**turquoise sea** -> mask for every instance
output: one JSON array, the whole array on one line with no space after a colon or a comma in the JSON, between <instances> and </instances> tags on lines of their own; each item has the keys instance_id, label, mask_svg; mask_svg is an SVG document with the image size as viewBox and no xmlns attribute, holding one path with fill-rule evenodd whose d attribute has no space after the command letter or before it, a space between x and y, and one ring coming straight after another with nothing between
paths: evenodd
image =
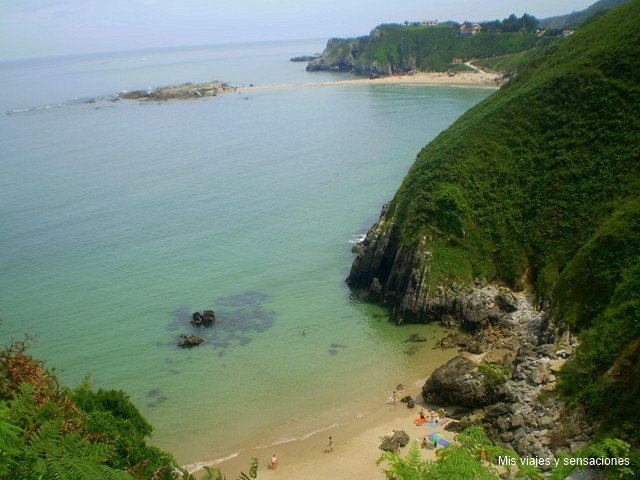
<instances>
[{"instance_id":1,"label":"turquoise sea","mask_svg":"<svg viewBox=\"0 0 640 480\"><path fill-rule=\"evenodd\" d=\"M152 442L173 452L182 464L227 456L248 445L292 440L363 414L387 395L396 383L413 379L432 355L438 327L394 327L384 309L358 301L343 284L352 260L351 246L375 220L383 203L391 198L421 147L493 90L439 86L336 86L253 90L205 99L140 105L137 101L82 103L89 98L102 97L119 91L216 79L239 85L291 84L348 78L345 74L304 72L305 64L288 62L291 56L322 51L324 40L156 50L32 60L0 64L0 112L11 112L0 116L0 338L3 344L26 333L37 336L32 352L55 368L64 383L77 384L89 373L95 386L126 390L156 428ZM215 327L201 332L207 342L194 350L176 348L178 335L194 331L189 322L192 311L213 307L219 319ZM415 332L426 333L432 341L418 345L404 342Z\"/></svg>"}]
</instances>

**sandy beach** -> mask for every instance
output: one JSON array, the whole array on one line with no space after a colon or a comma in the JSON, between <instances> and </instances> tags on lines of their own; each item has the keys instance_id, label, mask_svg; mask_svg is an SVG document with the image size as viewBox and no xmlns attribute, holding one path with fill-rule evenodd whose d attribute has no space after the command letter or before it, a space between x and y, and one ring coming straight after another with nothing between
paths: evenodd
<instances>
[{"instance_id":1,"label":"sandy beach","mask_svg":"<svg viewBox=\"0 0 640 480\"><path fill-rule=\"evenodd\" d=\"M450 75L445 72L419 72L414 74L400 75L394 75L378 78L357 78L342 80L319 82L265 85L255 85L238 87L238 92L245 92L253 90L258 90L282 88L309 87L361 85L439 85L462 86L469 86L498 88L500 84L500 76L479 69L477 70Z\"/></svg>"},{"instance_id":2,"label":"sandy beach","mask_svg":"<svg viewBox=\"0 0 640 480\"><path fill-rule=\"evenodd\" d=\"M274 446L248 449L241 452L235 457L216 465L229 478L236 478L240 471L247 471L252 457L259 459L258 478L266 480L274 479L301 480L317 480L349 478L384 479L381 466L376 466L376 462L384 451L379 449L381 437L393 434L393 430L404 430L413 441L422 439L437 431L446 441L453 441L454 433L426 424L417 426L415 422L421 407L427 412L433 407L422 400L420 392L426 377L415 381L412 385L406 385L404 390L399 392L397 404L386 403L382 398L380 408L347 424L327 429L317 433L302 441L295 441ZM399 401L404 395L411 395L416 401L416 408L410 409ZM431 444L421 451L423 459L435 459L435 450ZM279 461L279 467L273 471L270 467L270 459L274 453ZM333 437L335 444L333 452L329 452L327 447L329 435ZM405 455L412 442L401 449L401 455ZM453 420L444 418L439 424L445 425ZM455 351L451 349L451 356L455 355Z\"/></svg>"}]
</instances>

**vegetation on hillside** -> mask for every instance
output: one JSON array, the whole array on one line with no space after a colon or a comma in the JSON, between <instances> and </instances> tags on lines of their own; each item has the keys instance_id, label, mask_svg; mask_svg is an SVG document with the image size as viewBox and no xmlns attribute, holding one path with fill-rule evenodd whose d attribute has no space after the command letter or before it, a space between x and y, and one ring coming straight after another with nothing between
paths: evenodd
<instances>
[{"instance_id":1,"label":"vegetation on hillside","mask_svg":"<svg viewBox=\"0 0 640 480\"><path fill-rule=\"evenodd\" d=\"M583 10L563 15L551 17L540 20L540 27L558 30L568 28L575 28L581 26L587 19L628 2L630 0L599 0Z\"/></svg>"},{"instance_id":2,"label":"vegetation on hillside","mask_svg":"<svg viewBox=\"0 0 640 480\"><path fill-rule=\"evenodd\" d=\"M603 427L639 447L640 373L639 361L640 314L638 294L640 261L640 59L640 2L636 0L596 18L528 64L514 80L466 114L422 150L389 207L387 216L399 227L403 244L415 245L426 236L431 253L430 288L455 281L470 282L479 276L520 288L526 283L534 287L541 304L552 306L553 318L582 333L583 343L563 376L563 389L597 418L604 418Z\"/></svg>"},{"instance_id":3,"label":"vegetation on hillside","mask_svg":"<svg viewBox=\"0 0 640 480\"><path fill-rule=\"evenodd\" d=\"M549 44L545 44L517 53L487 58L474 59L472 64L484 70L511 76L519 73L523 68L543 57Z\"/></svg>"},{"instance_id":4,"label":"vegetation on hillside","mask_svg":"<svg viewBox=\"0 0 640 480\"><path fill-rule=\"evenodd\" d=\"M53 374L27 352L28 340L13 342L0 350L0 480L30 479L55 480L196 480L185 471L180 471L171 454L145 443L153 429L123 391L94 389L86 381L76 388L61 387ZM218 469L208 469L203 480L221 480L225 478ZM248 474L241 473L240 480L256 479L258 462L254 460Z\"/></svg>"},{"instance_id":5,"label":"vegetation on hillside","mask_svg":"<svg viewBox=\"0 0 640 480\"><path fill-rule=\"evenodd\" d=\"M547 43L548 39L539 37L535 31L536 20L529 15L518 18L513 16L502 21L488 22L488 28L475 35L459 35L459 24L444 24L437 26L386 24L376 27L370 35L353 39L334 39L329 42L320 61L328 65L335 65L345 69L353 69L362 73L374 67L386 72L401 72L416 69L428 71L443 71L449 69L453 58L463 59L491 57L519 52Z\"/></svg>"}]
</instances>

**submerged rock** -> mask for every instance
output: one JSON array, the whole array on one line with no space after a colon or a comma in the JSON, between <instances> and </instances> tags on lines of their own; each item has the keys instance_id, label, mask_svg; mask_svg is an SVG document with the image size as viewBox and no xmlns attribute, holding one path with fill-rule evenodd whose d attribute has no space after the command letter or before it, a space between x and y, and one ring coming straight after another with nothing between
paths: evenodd
<instances>
[{"instance_id":1,"label":"submerged rock","mask_svg":"<svg viewBox=\"0 0 640 480\"><path fill-rule=\"evenodd\" d=\"M199 345L204 342L203 338L197 335L188 335L182 334L177 342L177 346L184 348L191 348L195 346Z\"/></svg>"},{"instance_id":2,"label":"submerged rock","mask_svg":"<svg viewBox=\"0 0 640 480\"><path fill-rule=\"evenodd\" d=\"M213 324L216 320L215 314L213 310L204 310L202 313L196 312L192 315L192 319L191 323L195 326L209 326Z\"/></svg>"},{"instance_id":3,"label":"submerged rock","mask_svg":"<svg viewBox=\"0 0 640 480\"><path fill-rule=\"evenodd\" d=\"M425 336L415 333L411 335L410 336L406 341L407 342L426 342L427 340L427 338Z\"/></svg>"}]
</instances>

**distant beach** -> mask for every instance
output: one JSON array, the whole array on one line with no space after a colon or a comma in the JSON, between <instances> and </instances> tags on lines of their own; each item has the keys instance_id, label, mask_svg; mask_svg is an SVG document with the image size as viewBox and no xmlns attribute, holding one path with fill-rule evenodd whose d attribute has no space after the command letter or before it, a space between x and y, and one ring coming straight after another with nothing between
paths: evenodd
<instances>
[{"instance_id":1,"label":"distant beach","mask_svg":"<svg viewBox=\"0 0 640 480\"><path fill-rule=\"evenodd\" d=\"M438 85L461 86L488 87L498 88L501 83L501 76L480 70L461 73L456 73L452 75L445 72L420 72L412 74L400 75L393 75L377 78L359 78L310 82L291 83L266 85L254 85L238 87L238 92L257 90L283 88L336 86L353 85Z\"/></svg>"}]
</instances>

